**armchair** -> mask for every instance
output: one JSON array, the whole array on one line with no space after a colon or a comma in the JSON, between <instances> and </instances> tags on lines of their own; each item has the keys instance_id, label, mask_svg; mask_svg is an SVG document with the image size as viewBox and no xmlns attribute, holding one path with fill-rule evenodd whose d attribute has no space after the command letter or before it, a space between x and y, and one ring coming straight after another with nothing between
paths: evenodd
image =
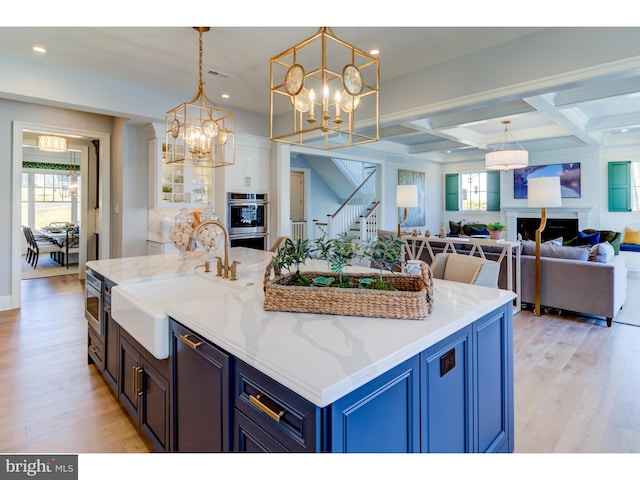
<instances>
[{"instance_id":1,"label":"armchair","mask_svg":"<svg viewBox=\"0 0 640 480\"><path fill-rule=\"evenodd\" d=\"M483 259L478 257L460 254L446 253L437 253L430 267L432 271L433 277L446 280L497 288L498 279L500 264L494 261Z\"/></svg>"}]
</instances>

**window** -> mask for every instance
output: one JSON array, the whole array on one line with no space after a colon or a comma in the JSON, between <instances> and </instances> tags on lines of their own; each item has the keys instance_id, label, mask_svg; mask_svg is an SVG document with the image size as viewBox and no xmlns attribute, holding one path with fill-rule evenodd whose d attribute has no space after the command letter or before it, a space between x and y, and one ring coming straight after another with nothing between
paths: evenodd
<instances>
[{"instance_id":1,"label":"window","mask_svg":"<svg viewBox=\"0 0 640 480\"><path fill-rule=\"evenodd\" d=\"M462 210L487 210L487 177L486 172L476 172L474 173L464 173L460 174L461 187L460 192L461 198L460 198Z\"/></svg>"},{"instance_id":2,"label":"window","mask_svg":"<svg viewBox=\"0 0 640 480\"><path fill-rule=\"evenodd\" d=\"M76 195L69 192L69 178L67 172L53 171L49 172L41 169L23 169L22 178L22 223L37 228L48 225L52 222L66 222L78 224L80 203L80 189ZM77 184L81 184L79 175Z\"/></svg>"},{"instance_id":3,"label":"window","mask_svg":"<svg viewBox=\"0 0 640 480\"><path fill-rule=\"evenodd\" d=\"M445 209L448 211L467 210L476 211L500 211L500 171L486 171L480 172L453 174L445 174Z\"/></svg>"},{"instance_id":4,"label":"window","mask_svg":"<svg viewBox=\"0 0 640 480\"><path fill-rule=\"evenodd\" d=\"M460 174L460 204L462 210L473 211L500 211L500 171L483 171L479 172L464 173Z\"/></svg>"}]
</instances>

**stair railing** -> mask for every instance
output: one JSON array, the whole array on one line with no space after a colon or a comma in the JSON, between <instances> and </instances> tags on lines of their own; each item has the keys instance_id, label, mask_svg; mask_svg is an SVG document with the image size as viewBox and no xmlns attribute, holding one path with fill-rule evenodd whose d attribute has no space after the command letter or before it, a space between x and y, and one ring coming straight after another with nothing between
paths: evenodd
<instances>
[{"instance_id":1,"label":"stair railing","mask_svg":"<svg viewBox=\"0 0 640 480\"><path fill-rule=\"evenodd\" d=\"M291 238L294 240L303 239L307 239L307 221L291 221Z\"/></svg>"},{"instance_id":2,"label":"stair railing","mask_svg":"<svg viewBox=\"0 0 640 480\"><path fill-rule=\"evenodd\" d=\"M378 233L378 213L380 205L380 201L376 201L370 210L366 213L360 216L360 238L361 242L366 242L373 239L377 237Z\"/></svg>"},{"instance_id":3,"label":"stair railing","mask_svg":"<svg viewBox=\"0 0 640 480\"><path fill-rule=\"evenodd\" d=\"M355 222L366 210L375 198L376 192L375 193L376 185L375 176L376 170L373 170L336 211L332 214L327 214L327 238L335 238L342 233L349 231Z\"/></svg>"}]
</instances>

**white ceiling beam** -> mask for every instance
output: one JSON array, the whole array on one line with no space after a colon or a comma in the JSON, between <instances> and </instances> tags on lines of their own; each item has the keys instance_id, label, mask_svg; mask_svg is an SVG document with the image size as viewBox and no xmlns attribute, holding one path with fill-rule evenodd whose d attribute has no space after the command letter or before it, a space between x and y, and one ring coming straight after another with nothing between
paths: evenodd
<instances>
[{"instance_id":1,"label":"white ceiling beam","mask_svg":"<svg viewBox=\"0 0 640 480\"><path fill-rule=\"evenodd\" d=\"M640 79L636 76L611 81L604 84L596 84L581 88L558 92L555 96L555 107L565 107L587 102L592 101L640 92Z\"/></svg>"},{"instance_id":2,"label":"white ceiling beam","mask_svg":"<svg viewBox=\"0 0 640 480\"><path fill-rule=\"evenodd\" d=\"M515 100L493 105L488 105L478 108L462 110L432 117L430 121L430 128L440 130L456 127L475 124L491 120L534 111L532 107L522 100Z\"/></svg>"},{"instance_id":3,"label":"white ceiling beam","mask_svg":"<svg viewBox=\"0 0 640 480\"><path fill-rule=\"evenodd\" d=\"M582 118L576 112L569 109L565 110L559 110L554 102L551 98L557 98L557 95L544 95L524 98L523 100L555 122L566 129L569 134L573 135L583 142L588 145L594 145L599 143L600 138L599 134L586 132L586 119Z\"/></svg>"},{"instance_id":4,"label":"white ceiling beam","mask_svg":"<svg viewBox=\"0 0 640 480\"><path fill-rule=\"evenodd\" d=\"M634 112L632 113L620 114L616 115L606 116L591 119L586 126L586 131L593 131L612 130L626 128L630 128L640 126L640 112Z\"/></svg>"},{"instance_id":5,"label":"white ceiling beam","mask_svg":"<svg viewBox=\"0 0 640 480\"><path fill-rule=\"evenodd\" d=\"M429 152L442 151L464 148L469 148L469 146L466 146L454 140L448 140L444 139L441 141L437 141L414 145L410 146L408 150L410 154L416 154Z\"/></svg>"}]
</instances>

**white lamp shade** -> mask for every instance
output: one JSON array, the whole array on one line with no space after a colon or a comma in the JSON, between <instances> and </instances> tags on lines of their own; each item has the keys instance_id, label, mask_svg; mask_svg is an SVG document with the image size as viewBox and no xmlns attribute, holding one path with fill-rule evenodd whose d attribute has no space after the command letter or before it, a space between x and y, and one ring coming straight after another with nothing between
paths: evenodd
<instances>
[{"instance_id":1,"label":"white lamp shade","mask_svg":"<svg viewBox=\"0 0 640 480\"><path fill-rule=\"evenodd\" d=\"M398 185L397 188L396 199L397 207L418 207L418 185Z\"/></svg>"},{"instance_id":2,"label":"white lamp shade","mask_svg":"<svg viewBox=\"0 0 640 480\"><path fill-rule=\"evenodd\" d=\"M528 167L528 152L524 150L497 150L486 154L485 159L485 168L488 170L507 170Z\"/></svg>"},{"instance_id":3,"label":"white lamp shade","mask_svg":"<svg viewBox=\"0 0 640 480\"><path fill-rule=\"evenodd\" d=\"M533 208L562 207L561 195L560 176L554 176L552 177L546 177L528 178L528 207Z\"/></svg>"}]
</instances>

